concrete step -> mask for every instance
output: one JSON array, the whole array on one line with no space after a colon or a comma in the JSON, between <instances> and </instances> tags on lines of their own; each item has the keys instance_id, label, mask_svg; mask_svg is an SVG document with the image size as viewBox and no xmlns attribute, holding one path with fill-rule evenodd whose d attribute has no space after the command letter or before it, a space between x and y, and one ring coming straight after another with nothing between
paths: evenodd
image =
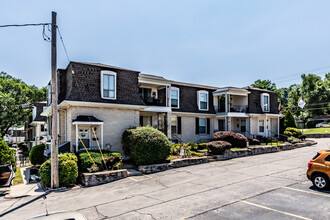
<instances>
[{"instance_id":1,"label":"concrete step","mask_svg":"<svg viewBox=\"0 0 330 220\"><path fill-rule=\"evenodd\" d=\"M143 174L139 171L134 169L127 169L128 176L139 176Z\"/></svg>"}]
</instances>

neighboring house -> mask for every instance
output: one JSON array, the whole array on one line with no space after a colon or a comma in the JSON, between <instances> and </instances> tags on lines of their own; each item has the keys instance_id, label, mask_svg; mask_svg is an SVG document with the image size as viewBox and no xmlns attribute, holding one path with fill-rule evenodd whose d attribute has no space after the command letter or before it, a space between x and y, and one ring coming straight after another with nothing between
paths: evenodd
<instances>
[{"instance_id":1,"label":"neighboring house","mask_svg":"<svg viewBox=\"0 0 330 220\"><path fill-rule=\"evenodd\" d=\"M29 151L33 146L34 146L38 145L42 143L45 143L47 139L47 118L44 116L39 115L43 112L46 107L46 101L42 101L44 102L40 102L36 103L34 107L33 106L32 114L25 123L24 129L25 135L25 142L27 143Z\"/></svg>"},{"instance_id":2,"label":"neighboring house","mask_svg":"<svg viewBox=\"0 0 330 220\"><path fill-rule=\"evenodd\" d=\"M9 133L11 134L7 134L3 137L5 142L15 144L17 144L21 142L24 142L25 138L24 131L24 127L12 127L9 129Z\"/></svg>"},{"instance_id":3,"label":"neighboring house","mask_svg":"<svg viewBox=\"0 0 330 220\"><path fill-rule=\"evenodd\" d=\"M159 76L144 74L137 71L96 63L70 62L66 69L58 69L59 145L69 142L71 151L76 151L83 148L82 141L87 148L97 148L97 140L103 148L111 145L111 150L123 153L121 145L121 136L125 129L140 126L151 126L162 131L174 142L206 142L212 139L214 131L221 130L230 130L242 133L249 137L262 136L274 136L278 133L279 123L279 116L277 98L277 93L250 87L242 88L222 88L172 81ZM51 96L48 92L48 107L41 115L51 118Z\"/></svg>"}]
</instances>

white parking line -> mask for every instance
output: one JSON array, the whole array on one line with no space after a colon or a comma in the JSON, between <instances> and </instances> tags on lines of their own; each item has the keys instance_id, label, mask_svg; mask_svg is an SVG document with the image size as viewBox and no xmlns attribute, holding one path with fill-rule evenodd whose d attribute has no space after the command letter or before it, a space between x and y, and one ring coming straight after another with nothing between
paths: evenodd
<instances>
[{"instance_id":1,"label":"white parking line","mask_svg":"<svg viewBox=\"0 0 330 220\"><path fill-rule=\"evenodd\" d=\"M286 212L278 210L264 206L260 205L250 202L243 200L240 201L240 202L254 206L268 210L284 214L290 216L295 217L301 219L307 220L311 220L312 219L301 216Z\"/></svg>"},{"instance_id":2,"label":"white parking line","mask_svg":"<svg viewBox=\"0 0 330 220\"><path fill-rule=\"evenodd\" d=\"M283 188L295 191L302 192L310 194L319 195L319 196L328 197L330 198L330 195L326 194L319 193L310 191L302 190L289 187L283 187Z\"/></svg>"}]
</instances>

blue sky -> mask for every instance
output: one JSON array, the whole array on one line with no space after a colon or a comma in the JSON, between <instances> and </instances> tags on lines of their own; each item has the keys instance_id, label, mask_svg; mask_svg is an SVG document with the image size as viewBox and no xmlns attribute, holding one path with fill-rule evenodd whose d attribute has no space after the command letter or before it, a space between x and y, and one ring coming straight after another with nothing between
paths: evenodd
<instances>
[{"instance_id":1,"label":"blue sky","mask_svg":"<svg viewBox=\"0 0 330 220\"><path fill-rule=\"evenodd\" d=\"M299 74L307 72L319 73L323 77L325 72L330 72L330 30L329 1L306 1L302 0L282 1L255 1L251 0L241 1L203 0L158 0L81 1L16 1L0 1L0 24L14 24L50 22L52 9L58 13L58 24L68 51L70 60L103 63L138 70L144 73L160 75L173 80L218 86L235 86L240 87L249 85L259 78L272 80L280 87L300 82ZM22 79L29 84L44 86L50 79L50 44L42 39L42 27L26 27L22 28L0 28L0 70ZM58 40L58 68L65 68L68 63L61 44Z\"/></svg>"}]
</instances>

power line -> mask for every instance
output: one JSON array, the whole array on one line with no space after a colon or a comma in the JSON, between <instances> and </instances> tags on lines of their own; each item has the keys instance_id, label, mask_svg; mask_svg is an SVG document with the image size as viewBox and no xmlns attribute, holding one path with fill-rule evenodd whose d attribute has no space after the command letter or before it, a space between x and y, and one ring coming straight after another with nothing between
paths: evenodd
<instances>
[{"instance_id":1,"label":"power line","mask_svg":"<svg viewBox=\"0 0 330 220\"><path fill-rule=\"evenodd\" d=\"M51 25L51 23L31 23L29 24L16 24L4 25L0 25L0 28L11 27L19 27L34 26L40 26Z\"/></svg>"},{"instance_id":2,"label":"power line","mask_svg":"<svg viewBox=\"0 0 330 220\"><path fill-rule=\"evenodd\" d=\"M61 34L59 27L57 27L58 32L63 46L66 56L69 62L70 62L69 56L65 45L64 42L64 41Z\"/></svg>"}]
</instances>

